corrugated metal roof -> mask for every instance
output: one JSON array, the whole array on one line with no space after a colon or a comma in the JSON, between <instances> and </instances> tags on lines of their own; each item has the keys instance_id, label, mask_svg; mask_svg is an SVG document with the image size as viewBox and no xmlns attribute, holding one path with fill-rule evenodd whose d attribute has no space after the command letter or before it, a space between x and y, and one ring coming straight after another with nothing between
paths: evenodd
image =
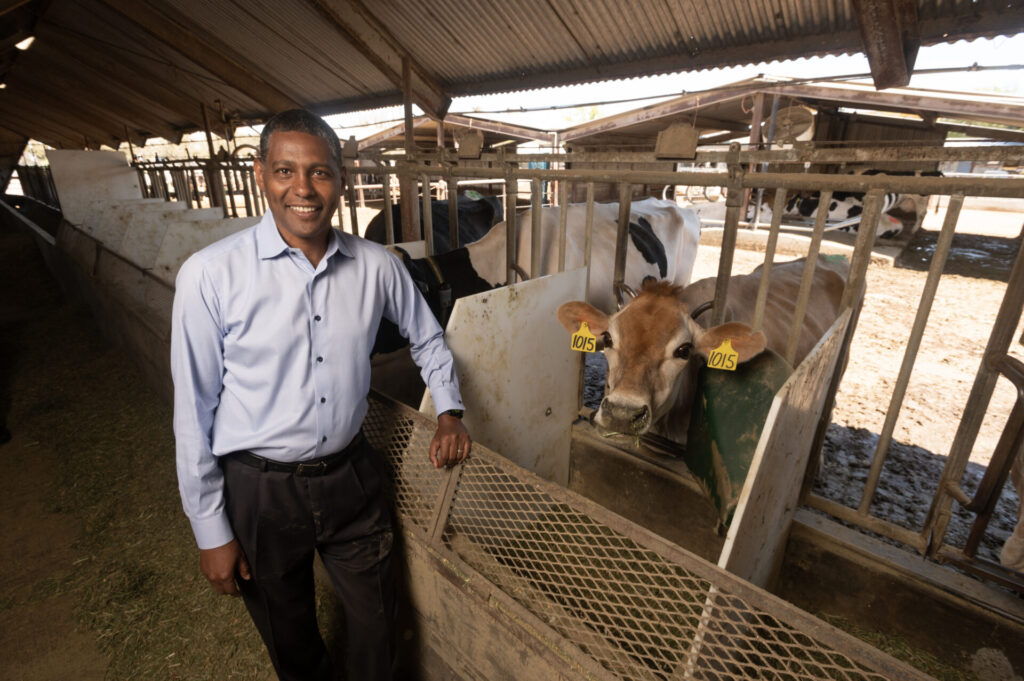
<instances>
[{"instance_id":1,"label":"corrugated metal roof","mask_svg":"<svg viewBox=\"0 0 1024 681\"><path fill-rule=\"evenodd\" d=\"M413 100L429 114L445 113L451 97L654 74L880 48L870 32L863 34L851 0L504 0L499 4L484 0L150 0L27 0L0 7L0 35L36 35L36 43L26 52L15 51L10 40L0 43L0 76L9 87L0 91L0 127L57 146L114 144L128 136L138 143L148 135L171 137L203 126L201 106L210 112L215 131L227 122L260 120L287 106L305 106L325 114L401 103L403 58L409 58ZM1024 31L1024 4L1017 0L910 0L917 18L904 27L906 47ZM890 0L872 0L864 4L883 10L905 6Z\"/></svg>"}]
</instances>

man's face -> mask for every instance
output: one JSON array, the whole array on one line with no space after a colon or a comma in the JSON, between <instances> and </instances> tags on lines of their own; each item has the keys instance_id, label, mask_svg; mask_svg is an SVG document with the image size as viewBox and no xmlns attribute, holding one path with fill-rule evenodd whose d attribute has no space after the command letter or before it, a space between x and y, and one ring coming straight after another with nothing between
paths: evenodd
<instances>
[{"instance_id":1,"label":"man's face","mask_svg":"<svg viewBox=\"0 0 1024 681\"><path fill-rule=\"evenodd\" d=\"M256 159L254 166L256 180L260 189L265 195L279 231L287 244L294 248L324 244L331 225L331 219L337 207L342 186L341 170L330 152L327 141L317 136L295 131L273 133L269 140L266 159Z\"/></svg>"}]
</instances>

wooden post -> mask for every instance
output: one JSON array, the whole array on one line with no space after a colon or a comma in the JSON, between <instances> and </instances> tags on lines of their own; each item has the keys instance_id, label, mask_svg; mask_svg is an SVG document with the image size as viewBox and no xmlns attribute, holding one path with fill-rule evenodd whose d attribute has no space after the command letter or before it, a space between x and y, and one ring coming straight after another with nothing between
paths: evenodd
<instances>
[{"instance_id":1,"label":"wooden post","mask_svg":"<svg viewBox=\"0 0 1024 681\"><path fill-rule=\"evenodd\" d=\"M205 171L206 177L207 191L212 207L224 207L224 217L228 217L223 187L219 170L214 159L215 155L207 108L205 103L201 103L201 111L208 148L209 158L207 162Z\"/></svg>"},{"instance_id":2,"label":"wooden post","mask_svg":"<svg viewBox=\"0 0 1024 681\"><path fill-rule=\"evenodd\" d=\"M417 200L417 185L416 178L410 167L408 173L399 172L399 180L401 207L402 229L402 242L417 241L421 239L420 225L419 204ZM403 85L404 129L405 149L407 158L411 158L415 151L415 145L413 127L411 91L411 67L409 57L403 57Z\"/></svg>"}]
</instances>

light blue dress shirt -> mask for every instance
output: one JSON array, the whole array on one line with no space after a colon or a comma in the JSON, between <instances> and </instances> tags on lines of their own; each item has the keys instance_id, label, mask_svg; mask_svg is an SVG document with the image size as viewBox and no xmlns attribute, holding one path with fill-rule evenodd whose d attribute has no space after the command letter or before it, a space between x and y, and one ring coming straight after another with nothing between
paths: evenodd
<instances>
[{"instance_id":1,"label":"light blue dress shirt","mask_svg":"<svg viewBox=\"0 0 1024 681\"><path fill-rule=\"evenodd\" d=\"M410 341L412 355L439 411L463 408L452 357L444 342L442 330L402 264L379 245L336 230L330 232L326 254L315 269L301 251L287 246L269 211L258 224L212 244L190 257L178 271L172 316L171 367L175 390L174 415L179 490L200 549L222 546L234 537L224 508L222 475L216 457L243 449L282 463L308 460L338 451L354 439L367 413L371 351L381 316L389 318Z\"/></svg>"}]
</instances>

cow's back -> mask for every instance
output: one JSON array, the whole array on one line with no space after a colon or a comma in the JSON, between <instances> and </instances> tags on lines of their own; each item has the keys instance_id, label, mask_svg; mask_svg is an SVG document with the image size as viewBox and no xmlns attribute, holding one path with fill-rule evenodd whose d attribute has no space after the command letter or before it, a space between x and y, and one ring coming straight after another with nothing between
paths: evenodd
<instances>
[{"instance_id":1,"label":"cow's back","mask_svg":"<svg viewBox=\"0 0 1024 681\"><path fill-rule=\"evenodd\" d=\"M849 265L845 260L835 261L819 256L815 269L811 294L802 323L794 364L799 364L838 317ZM763 327L768 347L781 355L785 354L804 271L805 258L793 261L773 264L763 320ZM763 272L762 265L749 274L731 277L727 301L726 321L738 321L749 325L753 324L758 291ZM716 279L711 277L691 284L683 294L685 303L692 309L704 302L713 300ZM697 321L704 326L710 325L712 311L707 311Z\"/></svg>"}]
</instances>

